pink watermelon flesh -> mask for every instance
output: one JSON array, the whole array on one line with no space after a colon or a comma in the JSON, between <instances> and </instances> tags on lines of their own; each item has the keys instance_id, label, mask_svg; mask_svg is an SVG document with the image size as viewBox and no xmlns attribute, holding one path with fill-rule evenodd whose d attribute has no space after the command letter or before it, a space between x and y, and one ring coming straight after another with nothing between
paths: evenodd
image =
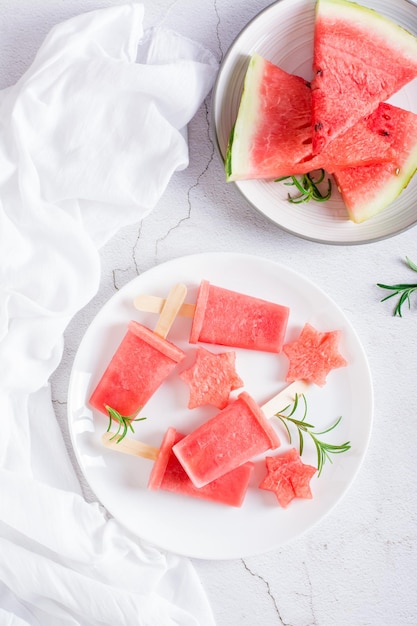
<instances>
[{"instance_id":1,"label":"pink watermelon flesh","mask_svg":"<svg viewBox=\"0 0 417 626\"><path fill-rule=\"evenodd\" d=\"M389 160L392 156L389 143L384 134L383 120L376 112L375 117L365 118L328 146L322 154L312 157L312 98L310 84L300 77L288 73L258 55L254 55L249 66L242 99L235 126L231 136L226 163L227 180L268 179L290 175L307 173L322 168L329 172L348 166Z\"/></svg>"},{"instance_id":2,"label":"pink watermelon flesh","mask_svg":"<svg viewBox=\"0 0 417 626\"><path fill-rule=\"evenodd\" d=\"M202 281L199 289L190 337L190 343L203 342L211 344L225 345L240 348L278 353L281 352L289 315L289 308L285 306L215 286L206 281Z\"/></svg>"},{"instance_id":3,"label":"pink watermelon flesh","mask_svg":"<svg viewBox=\"0 0 417 626\"><path fill-rule=\"evenodd\" d=\"M386 100L417 76L417 38L375 11L344 0L318 0L316 7L312 92L313 154L320 154L332 140L378 107L379 103Z\"/></svg>"},{"instance_id":4,"label":"pink watermelon flesh","mask_svg":"<svg viewBox=\"0 0 417 626\"><path fill-rule=\"evenodd\" d=\"M267 456L265 459L267 469L274 472L283 468L287 464L299 460L299 454L295 448L291 448L282 454L275 456Z\"/></svg>"},{"instance_id":5,"label":"pink watermelon flesh","mask_svg":"<svg viewBox=\"0 0 417 626\"><path fill-rule=\"evenodd\" d=\"M181 360L185 357L185 353L167 340L161 338L144 326L132 320L125 335L90 398L90 405L103 413L107 413L105 406L108 405L126 417L136 415Z\"/></svg>"},{"instance_id":6,"label":"pink watermelon flesh","mask_svg":"<svg viewBox=\"0 0 417 626\"><path fill-rule=\"evenodd\" d=\"M283 473L277 472L275 475L268 474L266 478L260 483L259 488L274 492L280 505L285 509L295 497L295 493L290 480Z\"/></svg>"},{"instance_id":7,"label":"pink watermelon flesh","mask_svg":"<svg viewBox=\"0 0 417 626\"><path fill-rule=\"evenodd\" d=\"M180 373L180 378L188 384L190 389L190 396L187 408L191 409L208 404L210 404L222 410L227 405L231 391L239 388L243 386L243 381L237 374L235 369L236 353L231 351L215 354L201 347L197 348L195 360L191 367L184 370Z\"/></svg>"},{"instance_id":8,"label":"pink watermelon flesh","mask_svg":"<svg viewBox=\"0 0 417 626\"><path fill-rule=\"evenodd\" d=\"M297 451L293 448L279 456L274 457L266 456L266 462L267 474L259 486L260 488L274 492L280 505L285 509L294 498L300 498L311 499L312 495L310 484L311 479L317 471L315 467L303 463Z\"/></svg>"},{"instance_id":9,"label":"pink watermelon flesh","mask_svg":"<svg viewBox=\"0 0 417 626\"><path fill-rule=\"evenodd\" d=\"M175 445L173 451L195 486L201 487L248 461L253 457L270 449L277 448L280 444L279 438L259 407L256 403L246 392L242 392L238 398Z\"/></svg>"},{"instance_id":10,"label":"pink watermelon flesh","mask_svg":"<svg viewBox=\"0 0 417 626\"><path fill-rule=\"evenodd\" d=\"M358 224L377 214L395 200L412 177L417 169L417 114L382 103L380 107L387 121L388 135L395 157L391 162L337 170L333 174L347 209L350 219Z\"/></svg>"},{"instance_id":11,"label":"pink watermelon flesh","mask_svg":"<svg viewBox=\"0 0 417 626\"><path fill-rule=\"evenodd\" d=\"M356 167L383 163L392 161L396 153L393 147L392 136L394 130L391 121L391 117L387 115L386 105L382 102L371 114L361 119L353 126L330 142L320 155L312 158L312 163L316 160L321 161L323 169L330 173L347 167L351 167L356 163ZM361 159L359 163L359 154Z\"/></svg>"},{"instance_id":12,"label":"pink watermelon flesh","mask_svg":"<svg viewBox=\"0 0 417 626\"><path fill-rule=\"evenodd\" d=\"M255 465L251 462L243 464L230 472L200 488L195 487L172 451L172 447L185 436L179 433L171 426L167 431L162 442L158 457L154 464L148 483L148 488L155 490L161 489L179 494L216 502L231 506L238 507L242 505Z\"/></svg>"},{"instance_id":13,"label":"pink watermelon flesh","mask_svg":"<svg viewBox=\"0 0 417 626\"><path fill-rule=\"evenodd\" d=\"M286 382L293 382L298 380L302 380L322 386L326 383L327 376L331 370L348 365L346 359L339 353L338 346L341 333L337 330L335 331L319 332L312 326L306 322L297 339L283 346L283 351L289 359L289 367L286 378Z\"/></svg>"}]
</instances>

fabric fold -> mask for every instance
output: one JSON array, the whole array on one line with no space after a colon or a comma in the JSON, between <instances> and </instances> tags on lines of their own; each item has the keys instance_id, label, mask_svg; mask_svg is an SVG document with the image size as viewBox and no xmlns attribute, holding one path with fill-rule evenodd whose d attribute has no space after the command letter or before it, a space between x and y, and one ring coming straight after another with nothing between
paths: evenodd
<instances>
[{"instance_id":1,"label":"fabric fold","mask_svg":"<svg viewBox=\"0 0 417 626\"><path fill-rule=\"evenodd\" d=\"M213 622L208 600L188 559L164 553L132 536L98 504L85 501L53 410L49 380L62 358L64 332L73 316L95 296L100 282L100 247L124 226L140 222L157 204L175 172L188 166L187 125L211 89L218 65L210 51L176 33L159 29L143 32L144 6L133 3L83 14L56 26L46 38L30 68L15 85L0 93L0 352L1 404L4 424L0 444L0 479L2 487L0 502L0 618L11 624L76 625L116 624L210 626Z\"/></svg>"}]
</instances>

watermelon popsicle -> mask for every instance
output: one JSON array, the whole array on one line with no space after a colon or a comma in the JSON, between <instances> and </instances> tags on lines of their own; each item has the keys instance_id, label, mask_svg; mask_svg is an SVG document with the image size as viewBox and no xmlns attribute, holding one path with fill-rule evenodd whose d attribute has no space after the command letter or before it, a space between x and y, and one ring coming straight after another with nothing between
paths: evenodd
<instances>
[{"instance_id":1,"label":"watermelon popsicle","mask_svg":"<svg viewBox=\"0 0 417 626\"><path fill-rule=\"evenodd\" d=\"M186 286L179 284L174 286L166 299L154 331L133 320L129 322L127 331L92 394L89 401L90 405L106 415L109 406L125 417L135 416L146 403L179 362L185 357L185 353L166 339L168 333L186 294Z\"/></svg>"},{"instance_id":2,"label":"watermelon popsicle","mask_svg":"<svg viewBox=\"0 0 417 626\"><path fill-rule=\"evenodd\" d=\"M150 459L155 461L148 482L148 488L152 490L163 490L179 494L216 502L231 506L238 507L242 505L255 465L249 461L200 489L193 484L172 451L173 445L182 439L183 435L177 432L173 427L169 427L164 436L159 449L131 438L126 437L118 444L113 433L107 432L102 437L102 441L105 446L119 452Z\"/></svg>"},{"instance_id":3,"label":"watermelon popsicle","mask_svg":"<svg viewBox=\"0 0 417 626\"><path fill-rule=\"evenodd\" d=\"M195 486L200 488L260 454L280 446L280 441L275 431L267 419L283 408L288 402L292 402L297 394L303 393L307 387L307 383L296 381L282 391L261 407L255 401L248 393L244 391L224 409L205 422L173 446L173 451L177 458Z\"/></svg>"},{"instance_id":4,"label":"watermelon popsicle","mask_svg":"<svg viewBox=\"0 0 417 626\"><path fill-rule=\"evenodd\" d=\"M200 342L275 353L281 353L289 315L289 308L283 305L213 285L208 280L202 280L198 292L195 305L186 303L181 306L178 314L193 318L189 341L194 344ZM134 302L135 307L140 310L159 312L165 304L163 299L148 295L139 295Z\"/></svg>"}]
</instances>

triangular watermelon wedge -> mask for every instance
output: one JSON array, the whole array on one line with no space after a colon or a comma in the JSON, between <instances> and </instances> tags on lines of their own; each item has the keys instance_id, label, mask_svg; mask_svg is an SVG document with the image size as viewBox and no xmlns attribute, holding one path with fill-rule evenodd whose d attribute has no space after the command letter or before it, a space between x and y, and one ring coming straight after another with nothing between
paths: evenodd
<instances>
[{"instance_id":1,"label":"triangular watermelon wedge","mask_svg":"<svg viewBox=\"0 0 417 626\"><path fill-rule=\"evenodd\" d=\"M384 103L379 106L392 130L388 136L396 156L392 162L355 167L334 171L333 175L340 191L351 220L357 223L362 222L377 214L395 200L401 192L407 185L417 170L417 114Z\"/></svg>"},{"instance_id":2,"label":"triangular watermelon wedge","mask_svg":"<svg viewBox=\"0 0 417 626\"><path fill-rule=\"evenodd\" d=\"M289 74L279 68L256 53L250 60L245 77L242 95L236 121L230 137L225 163L227 180L272 178L278 176L289 164L293 165L308 158L311 153L311 90L308 82L300 77Z\"/></svg>"},{"instance_id":3,"label":"triangular watermelon wedge","mask_svg":"<svg viewBox=\"0 0 417 626\"><path fill-rule=\"evenodd\" d=\"M312 92L313 122L313 154L320 154L330 142L360 119L375 110L380 103L388 99L401 88L417 76L417 38L401 27L375 11L346 0L318 0L316 6Z\"/></svg>"},{"instance_id":4,"label":"triangular watermelon wedge","mask_svg":"<svg viewBox=\"0 0 417 626\"><path fill-rule=\"evenodd\" d=\"M322 168L329 172L349 166L392 160L392 150L386 136L385 121L377 111L370 117L362 119L342 136L330 144L324 152L316 157L312 157L312 142L311 91L309 83L301 77L290 74L257 54L253 54L245 78L243 92L235 125L230 137L225 164L227 181L251 179L273 179L283 176L306 173Z\"/></svg>"}]
</instances>

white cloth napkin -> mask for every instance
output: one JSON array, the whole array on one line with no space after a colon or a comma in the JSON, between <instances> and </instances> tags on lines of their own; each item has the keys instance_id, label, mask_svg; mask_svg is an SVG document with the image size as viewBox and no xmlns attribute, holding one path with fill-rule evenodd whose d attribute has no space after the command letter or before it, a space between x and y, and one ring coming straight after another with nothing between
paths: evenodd
<instances>
[{"instance_id":1,"label":"white cloth napkin","mask_svg":"<svg viewBox=\"0 0 417 626\"><path fill-rule=\"evenodd\" d=\"M186 127L211 88L218 67L211 52L173 32L158 29L143 33L143 5L127 4L82 15L54 27L29 69L16 84L0 93L0 400L2 419L0 443L0 624L58 625L211 625L213 621L208 601L190 561L164 553L130 535L96 503L85 502L52 408L49 379L63 355L63 332L71 319L97 292L100 276L99 247L123 226L140 221L158 202L174 172L188 166Z\"/></svg>"}]
</instances>

